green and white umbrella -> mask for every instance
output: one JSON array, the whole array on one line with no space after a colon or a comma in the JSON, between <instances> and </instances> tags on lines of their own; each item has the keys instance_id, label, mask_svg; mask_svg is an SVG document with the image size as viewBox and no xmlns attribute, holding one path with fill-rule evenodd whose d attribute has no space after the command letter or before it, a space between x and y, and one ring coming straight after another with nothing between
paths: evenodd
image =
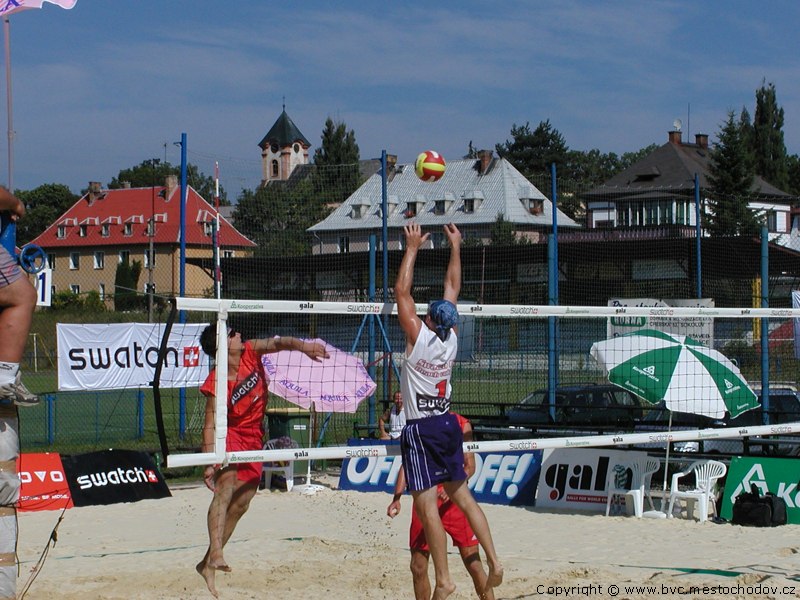
<instances>
[{"instance_id":1,"label":"green and white umbrella","mask_svg":"<svg viewBox=\"0 0 800 600\"><path fill-rule=\"evenodd\" d=\"M654 404L664 401L670 412L668 430L672 430L672 411L705 415L714 418L723 418L727 411L732 418L759 405L757 396L743 378L738 368L721 353L689 337L650 329L645 329L592 344L590 354L606 371L610 382L624 388ZM645 516L664 516L669 458L669 442L667 442L661 511L652 511Z\"/></svg>"},{"instance_id":2,"label":"green and white umbrella","mask_svg":"<svg viewBox=\"0 0 800 600\"><path fill-rule=\"evenodd\" d=\"M744 379L736 365L719 352L683 335L671 334L649 328L592 344L590 355L607 371L609 381L655 404L663 400L670 411L699 414L721 419L727 411L732 418L759 405L756 395Z\"/></svg>"}]
</instances>

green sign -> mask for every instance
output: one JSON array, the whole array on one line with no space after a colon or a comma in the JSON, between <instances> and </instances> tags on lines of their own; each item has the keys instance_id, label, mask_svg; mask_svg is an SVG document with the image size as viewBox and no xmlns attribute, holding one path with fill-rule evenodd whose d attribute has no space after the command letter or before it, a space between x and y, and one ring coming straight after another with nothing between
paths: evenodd
<instances>
[{"instance_id":1,"label":"green sign","mask_svg":"<svg viewBox=\"0 0 800 600\"><path fill-rule=\"evenodd\" d=\"M750 491L752 483L756 485L762 495L768 491L785 500L787 508L787 523L800 524L800 472L798 459L763 458L735 457L731 461L727 476L720 514L723 518L731 520L733 501L742 491Z\"/></svg>"}]
</instances>

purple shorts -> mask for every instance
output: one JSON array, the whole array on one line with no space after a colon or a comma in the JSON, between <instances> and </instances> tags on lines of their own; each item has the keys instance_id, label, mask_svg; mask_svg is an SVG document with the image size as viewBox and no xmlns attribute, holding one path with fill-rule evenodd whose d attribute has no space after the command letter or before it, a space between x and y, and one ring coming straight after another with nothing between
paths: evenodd
<instances>
[{"instance_id":1,"label":"purple shorts","mask_svg":"<svg viewBox=\"0 0 800 600\"><path fill-rule=\"evenodd\" d=\"M16 259L9 254L5 247L0 245L0 288L7 286L19 279L24 275L18 264Z\"/></svg>"},{"instance_id":2,"label":"purple shorts","mask_svg":"<svg viewBox=\"0 0 800 600\"><path fill-rule=\"evenodd\" d=\"M448 481L460 481L466 479L466 473L464 469L463 442L463 432L455 415L451 413L407 421L401 436L401 453L409 490L413 492L427 489Z\"/></svg>"}]
</instances>

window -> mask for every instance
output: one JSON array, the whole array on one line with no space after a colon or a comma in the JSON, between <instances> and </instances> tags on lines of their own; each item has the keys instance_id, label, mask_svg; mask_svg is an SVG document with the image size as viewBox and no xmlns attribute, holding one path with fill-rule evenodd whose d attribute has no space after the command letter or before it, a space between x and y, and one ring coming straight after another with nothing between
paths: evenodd
<instances>
[{"instance_id":1,"label":"window","mask_svg":"<svg viewBox=\"0 0 800 600\"><path fill-rule=\"evenodd\" d=\"M70 252L70 269L75 270L79 269L80 259L80 252Z\"/></svg>"},{"instance_id":2,"label":"window","mask_svg":"<svg viewBox=\"0 0 800 600\"><path fill-rule=\"evenodd\" d=\"M50 269L54 271L55 270L56 260L56 255L53 253L48 253L47 256L47 264Z\"/></svg>"},{"instance_id":3,"label":"window","mask_svg":"<svg viewBox=\"0 0 800 600\"><path fill-rule=\"evenodd\" d=\"M222 258L232 258L235 256L235 252L232 250L223 250L222 253Z\"/></svg>"},{"instance_id":4,"label":"window","mask_svg":"<svg viewBox=\"0 0 800 600\"><path fill-rule=\"evenodd\" d=\"M293 146L293 149L295 153L299 153L300 151L300 145L297 143L296 142Z\"/></svg>"},{"instance_id":5,"label":"window","mask_svg":"<svg viewBox=\"0 0 800 600\"><path fill-rule=\"evenodd\" d=\"M447 243L444 234L441 232L432 232L431 236L432 248L439 248L446 247Z\"/></svg>"},{"instance_id":6,"label":"window","mask_svg":"<svg viewBox=\"0 0 800 600\"><path fill-rule=\"evenodd\" d=\"M99 287L99 292L100 300L103 301L105 300L106 292L105 284L100 282Z\"/></svg>"},{"instance_id":7,"label":"window","mask_svg":"<svg viewBox=\"0 0 800 600\"><path fill-rule=\"evenodd\" d=\"M213 235L214 226L213 222L207 221L202 223L204 232L204 235L209 236Z\"/></svg>"},{"instance_id":8,"label":"window","mask_svg":"<svg viewBox=\"0 0 800 600\"><path fill-rule=\"evenodd\" d=\"M351 217L354 219L362 219L366 214L369 206L365 204L352 204Z\"/></svg>"},{"instance_id":9,"label":"window","mask_svg":"<svg viewBox=\"0 0 800 600\"><path fill-rule=\"evenodd\" d=\"M79 236L82 237L86 237L87 235L88 230L88 226L85 224L81 224L79 227Z\"/></svg>"},{"instance_id":10,"label":"window","mask_svg":"<svg viewBox=\"0 0 800 600\"><path fill-rule=\"evenodd\" d=\"M404 214L405 218L410 218L416 216L418 211L418 202L407 202L407 208Z\"/></svg>"},{"instance_id":11,"label":"window","mask_svg":"<svg viewBox=\"0 0 800 600\"><path fill-rule=\"evenodd\" d=\"M445 200L436 200L434 206L434 214L438 215L442 215L445 213L446 209Z\"/></svg>"},{"instance_id":12,"label":"window","mask_svg":"<svg viewBox=\"0 0 800 600\"><path fill-rule=\"evenodd\" d=\"M475 211L475 199L473 198L466 198L464 201L464 212L467 213L474 213Z\"/></svg>"},{"instance_id":13,"label":"window","mask_svg":"<svg viewBox=\"0 0 800 600\"><path fill-rule=\"evenodd\" d=\"M96 251L93 253L94 263L94 269L104 269L104 251Z\"/></svg>"},{"instance_id":14,"label":"window","mask_svg":"<svg viewBox=\"0 0 800 600\"><path fill-rule=\"evenodd\" d=\"M57 229L57 238L60 239L64 239L66 236L66 226L64 225L59 225Z\"/></svg>"},{"instance_id":15,"label":"window","mask_svg":"<svg viewBox=\"0 0 800 600\"><path fill-rule=\"evenodd\" d=\"M156 253L154 249L153 253L153 259L151 265L150 256L150 250L146 249L144 252L144 269L148 269L155 266L156 258Z\"/></svg>"},{"instance_id":16,"label":"window","mask_svg":"<svg viewBox=\"0 0 800 600\"><path fill-rule=\"evenodd\" d=\"M121 264L122 263L129 263L130 261L130 251L126 250L123 250L119 251L119 258L118 262Z\"/></svg>"},{"instance_id":17,"label":"window","mask_svg":"<svg viewBox=\"0 0 800 600\"><path fill-rule=\"evenodd\" d=\"M133 232L132 223L125 223L124 226L124 230L123 232L125 236L131 236Z\"/></svg>"},{"instance_id":18,"label":"window","mask_svg":"<svg viewBox=\"0 0 800 600\"><path fill-rule=\"evenodd\" d=\"M279 164L277 160L273 160L271 164L272 164L272 177L276 179L279 175Z\"/></svg>"},{"instance_id":19,"label":"window","mask_svg":"<svg viewBox=\"0 0 800 600\"><path fill-rule=\"evenodd\" d=\"M349 253L349 237L345 236L339 237L338 250L339 253Z\"/></svg>"},{"instance_id":20,"label":"window","mask_svg":"<svg viewBox=\"0 0 800 600\"><path fill-rule=\"evenodd\" d=\"M769 232L777 232L777 212L774 210L768 210L766 213L766 217L767 227Z\"/></svg>"},{"instance_id":21,"label":"window","mask_svg":"<svg viewBox=\"0 0 800 600\"><path fill-rule=\"evenodd\" d=\"M525 205L529 213L535 215L539 215L543 213L543 200L539 199L528 198L522 200Z\"/></svg>"},{"instance_id":22,"label":"window","mask_svg":"<svg viewBox=\"0 0 800 600\"><path fill-rule=\"evenodd\" d=\"M104 223L101 228L101 233L102 237L109 237L110 235L110 224L106 223Z\"/></svg>"},{"instance_id":23,"label":"window","mask_svg":"<svg viewBox=\"0 0 800 600\"><path fill-rule=\"evenodd\" d=\"M155 236L155 220L156 219L152 218L148 220L147 233L149 237Z\"/></svg>"},{"instance_id":24,"label":"window","mask_svg":"<svg viewBox=\"0 0 800 600\"><path fill-rule=\"evenodd\" d=\"M70 292L76 295L80 294L81 289L79 284L70 284Z\"/></svg>"}]
</instances>

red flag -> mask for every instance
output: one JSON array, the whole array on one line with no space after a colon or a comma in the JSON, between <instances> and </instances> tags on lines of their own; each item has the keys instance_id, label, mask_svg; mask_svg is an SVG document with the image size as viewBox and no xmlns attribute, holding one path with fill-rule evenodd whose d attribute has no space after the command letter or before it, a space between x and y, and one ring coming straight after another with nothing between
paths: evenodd
<instances>
[{"instance_id":1,"label":"red flag","mask_svg":"<svg viewBox=\"0 0 800 600\"><path fill-rule=\"evenodd\" d=\"M41 9L44 2L55 4L65 9L70 9L74 7L78 0L0 0L0 16L6 16L24 10L37 8Z\"/></svg>"}]
</instances>

